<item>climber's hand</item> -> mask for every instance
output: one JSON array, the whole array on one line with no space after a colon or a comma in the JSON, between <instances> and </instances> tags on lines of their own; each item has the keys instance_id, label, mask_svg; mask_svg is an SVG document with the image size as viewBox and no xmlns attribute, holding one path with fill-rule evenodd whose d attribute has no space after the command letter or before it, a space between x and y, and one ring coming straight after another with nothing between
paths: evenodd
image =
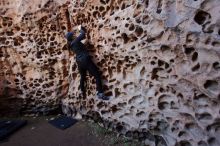
<instances>
[{"instance_id":1,"label":"climber's hand","mask_svg":"<svg viewBox=\"0 0 220 146\"><path fill-rule=\"evenodd\" d=\"M80 24L78 27L78 30L81 30L82 28L82 26Z\"/></svg>"}]
</instances>

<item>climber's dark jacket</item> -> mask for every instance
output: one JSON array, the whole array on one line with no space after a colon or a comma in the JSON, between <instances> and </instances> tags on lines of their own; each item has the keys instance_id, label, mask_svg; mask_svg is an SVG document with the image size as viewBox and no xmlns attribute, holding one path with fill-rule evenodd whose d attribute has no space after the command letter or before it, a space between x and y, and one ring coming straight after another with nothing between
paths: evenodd
<instances>
[{"instance_id":1,"label":"climber's dark jacket","mask_svg":"<svg viewBox=\"0 0 220 146\"><path fill-rule=\"evenodd\" d=\"M68 41L70 45L71 50L75 52L76 56L76 60L78 67L79 72L81 76L80 82L80 86L81 90L84 94L86 94L85 89L85 85L84 85L86 78L86 72L88 71L96 80L96 84L97 88L96 88L98 93L103 93L103 91L101 79L101 75L98 68L93 62L86 49L85 45L82 43L81 42L82 38L83 40L85 36L85 32L82 28L80 31L80 35L76 38L73 40L72 41L73 32L68 32L65 37Z\"/></svg>"},{"instance_id":2,"label":"climber's dark jacket","mask_svg":"<svg viewBox=\"0 0 220 146\"><path fill-rule=\"evenodd\" d=\"M87 57L89 56L89 54L86 49L85 45L82 43L81 44L81 39L82 41L85 37L85 31L81 29L80 31L80 35L73 40L71 41L70 46L71 50L76 54L76 61L79 63L85 62Z\"/></svg>"}]
</instances>

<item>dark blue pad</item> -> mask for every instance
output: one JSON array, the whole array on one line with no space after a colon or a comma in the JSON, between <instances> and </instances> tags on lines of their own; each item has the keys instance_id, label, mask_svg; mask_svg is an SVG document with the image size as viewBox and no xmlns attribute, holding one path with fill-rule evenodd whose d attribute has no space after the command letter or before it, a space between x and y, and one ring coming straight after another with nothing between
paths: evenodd
<instances>
[{"instance_id":1,"label":"dark blue pad","mask_svg":"<svg viewBox=\"0 0 220 146\"><path fill-rule=\"evenodd\" d=\"M60 116L62 117L59 117L53 120L50 120L49 123L58 128L63 130L70 127L71 126L76 123L77 123L77 120L70 117Z\"/></svg>"},{"instance_id":2,"label":"dark blue pad","mask_svg":"<svg viewBox=\"0 0 220 146\"><path fill-rule=\"evenodd\" d=\"M20 128L27 124L27 121L25 120L0 120L0 141L4 140L6 138L14 132L18 130Z\"/></svg>"}]
</instances>

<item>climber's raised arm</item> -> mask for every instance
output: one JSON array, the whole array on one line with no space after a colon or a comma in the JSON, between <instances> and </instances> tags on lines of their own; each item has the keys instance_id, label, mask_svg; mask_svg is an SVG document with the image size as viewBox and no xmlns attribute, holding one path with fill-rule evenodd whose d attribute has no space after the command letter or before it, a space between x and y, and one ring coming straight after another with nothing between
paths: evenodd
<instances>
[{"instance_id":1,"label":"climber's raised arm","mask_svg":"<svg viewBox=\"0 0 220 146\"><path fill-rule=\"evenodd\" d=\"M80 31L80 35L73 40L71 44L77 43L84 39L85 37L85 31L81 29Z\"/></svg>"},{"instance_id":2,"label":"climber's raised arm","mask_svg":"<svg viewBox=\"0 0 220 146\"><path fill-rule=\"evenodd\" d=\"M78 27L78 28L80 31L80 35L75 38L71 43L71 45L75 45L73 44L78 43L85 38L85 33L84 28L83 30L81 26Z\"/></svg>"},{"instance_id":3,"label":"climber's raised arm","mask_svg":"<svg viewBox=\"0 0 220 146\"><path fill-rule=\"evenodd\" d=\"M74 32L69 32L66 34L66 38L70 43L71 41L71 45L73 45L79 42L85 38L85 31L81 26L81 24L78 28L80 31L80 35L75 38L76 39L73 38Z\"/></svg>"}]
</instances>

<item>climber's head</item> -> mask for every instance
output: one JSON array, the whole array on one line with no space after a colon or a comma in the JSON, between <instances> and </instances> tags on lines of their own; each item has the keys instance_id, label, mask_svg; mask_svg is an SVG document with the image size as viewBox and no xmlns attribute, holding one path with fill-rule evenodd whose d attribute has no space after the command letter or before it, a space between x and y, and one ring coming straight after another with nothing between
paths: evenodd
<instances>
[{"instance_id":1,"label":"climber's head","mask_svg":"<svg viewBox=\"0 0 220 146\"><path fill-rule=\"evenodd\" d=\"M65 36L65 37L68 41L72 41L74 36L74 33L72 32L68 32Z\"/></svg>"}]
</instances>

